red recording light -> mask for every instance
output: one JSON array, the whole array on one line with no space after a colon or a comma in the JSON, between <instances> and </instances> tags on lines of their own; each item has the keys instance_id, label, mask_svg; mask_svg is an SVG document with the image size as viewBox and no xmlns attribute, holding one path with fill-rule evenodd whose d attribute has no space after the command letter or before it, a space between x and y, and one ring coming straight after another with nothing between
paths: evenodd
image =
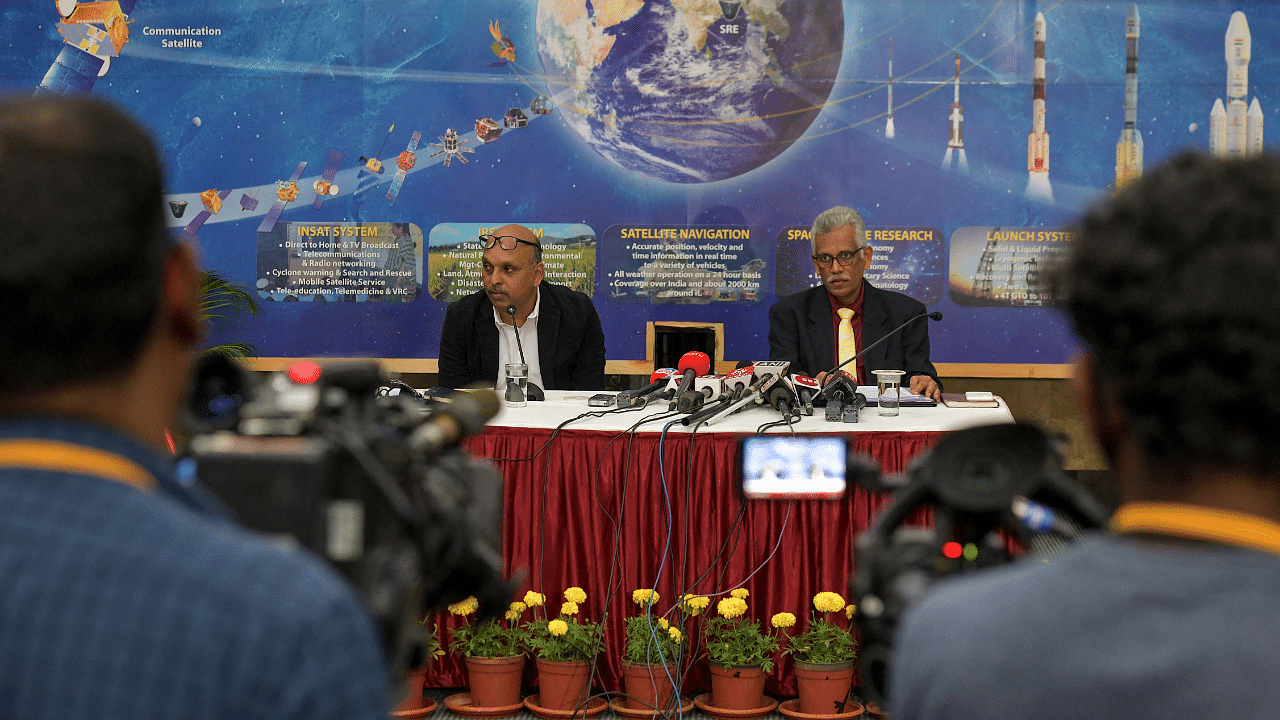
<instances>
[{"instance_id":1,"label":"red recording light","mask_svg":"<svg viewBox=\"0 0 1280 720\"><path fill-rule=\"evenodd\" d=\"M320 377L322 373L320 366L317 363L309 361L301 361L292 365L288 371L288 376L293 382L301 384L310 384L316 382Z\"/></svg>"},{"instance_id":2,"label":"red recording light","mask_svg":"<svg viewBox=\"0 0 1280 720\"><path fill-rule=\"evenodd\" d=\"M945 543L942 547L942 552L944 556L950 559L959 559L964 551L960 543L952 541Z\"/></svg>"}]
</instances>

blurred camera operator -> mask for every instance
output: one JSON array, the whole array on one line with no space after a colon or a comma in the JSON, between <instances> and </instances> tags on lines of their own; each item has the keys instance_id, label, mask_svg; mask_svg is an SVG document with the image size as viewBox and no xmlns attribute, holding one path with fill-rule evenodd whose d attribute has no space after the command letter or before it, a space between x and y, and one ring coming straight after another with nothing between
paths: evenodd
<instances>
[{"instance_id":1,"label":"blurred camera operator","mask_svg":"<svg viewBox=\"0 0 1280 720\"><path fill-rule=\"evenodd\" d=\"M183 718L386 718L389 704L385 665L372 622L349 587L320 560L269 544L225 520L207 494L176 480L163 436L182 400L195 347L201 338L200 279L191 247L172 241L166 231L160 159L140 125L103 101L46 96L0 100L0 294L4 310L0 346L0 718L114 719Z\"/></svg>"},{"instance_id":2,"label":"blurred camera operator","mask_svg":"<svg viewBox=\"0 0 1280 720\"><path fill-rule=\"evenodd\" d=\"M1089 536L1057 559L1012 565L940 584L911 611L898 630L888 694L895 720L1025 718L1211 718L1280 718L1280 613L1280 443L1275 438L1280 422L1280 166L1274 157L1222 161L1187 152L1124 188L1084 218L1070 258L1057 274L1069 318L1084 344L1072 385L1108 458L1122 501L1109 532Z\"/></svg>"}]
</instances>

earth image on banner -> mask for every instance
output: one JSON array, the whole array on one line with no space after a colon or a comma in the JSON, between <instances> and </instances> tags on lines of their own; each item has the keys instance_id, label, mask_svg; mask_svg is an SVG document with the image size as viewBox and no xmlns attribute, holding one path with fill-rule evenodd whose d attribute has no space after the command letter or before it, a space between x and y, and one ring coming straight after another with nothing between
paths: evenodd
<instances>
[{"instance_id":1,"label":"earth image on banner","mask_svg":"<svg viewBox=\"0 0 1280 720\"><path fill-rule=\"evenodd\" d=\"M730 178L762 166L785 151L812 123L831 93L843 50L844 19L841 0L745 0L739 3L710 0L538 0L537 41L547 87L566 123L593 149L619 167L649 178L676 183L700 183Z\"/></svg>"}]
</instances>

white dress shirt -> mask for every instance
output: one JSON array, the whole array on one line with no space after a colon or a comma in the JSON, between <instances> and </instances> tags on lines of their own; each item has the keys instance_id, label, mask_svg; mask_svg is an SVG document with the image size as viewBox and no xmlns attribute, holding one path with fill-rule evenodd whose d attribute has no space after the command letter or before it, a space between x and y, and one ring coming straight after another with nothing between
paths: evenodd
<instances>
[{"instance_id":1,"label":"white dress shirt","mask_svg":"<svg viewBox=\"0 0 1280 720\"><path fill-rule=\"evenodd\" d=\"M540 370L540 359L538 343L538 320L541 293L539 288L533 310L522 327L517 330L513 325L506 323L496 307L493 308L494 319L498 332L498 373L495 389L500 395L505 392L506 375L505 364L521 362L520 346L523 346L525 362L528 366L528 382L536 384L545 390ZM516 335L518 331L520 336L518 345Z\"/></svg>"}]
</instances>

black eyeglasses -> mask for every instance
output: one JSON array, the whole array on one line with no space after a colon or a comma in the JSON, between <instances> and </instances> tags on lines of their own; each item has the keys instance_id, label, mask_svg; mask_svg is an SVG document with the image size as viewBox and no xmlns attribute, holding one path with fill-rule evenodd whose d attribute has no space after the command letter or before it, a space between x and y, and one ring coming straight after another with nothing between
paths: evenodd
<instances>
[{"instance_id":1,"label":"black eyeglasses","mask_svg":"<svg viewBox=\"0 0 1280 720\"><path fill-rule=\"evenodd\" d=\"M826 268L831 266L833 261L837 262L842 266L850 266L856 261L866 246L853 251L842 251L834 256L825 253L813 255L812 258L819 267Z\"/></svg>"},{"instance_id":2,"label":"black eyeglasses","mask_svg":"<svg viewBox=\"0 0 1280 720\"><path fill-rule=\"evenodd\" d=\"M479 239L484 249L491 249L496 244L500 246L502 250L511 251L516 250L519 244L525 244L536 248L541 249L540 243L536 242L532 242L513 236L506 235L500 236L490 234L488 235L480 235Z\"/></svg>"}]
</instances>

